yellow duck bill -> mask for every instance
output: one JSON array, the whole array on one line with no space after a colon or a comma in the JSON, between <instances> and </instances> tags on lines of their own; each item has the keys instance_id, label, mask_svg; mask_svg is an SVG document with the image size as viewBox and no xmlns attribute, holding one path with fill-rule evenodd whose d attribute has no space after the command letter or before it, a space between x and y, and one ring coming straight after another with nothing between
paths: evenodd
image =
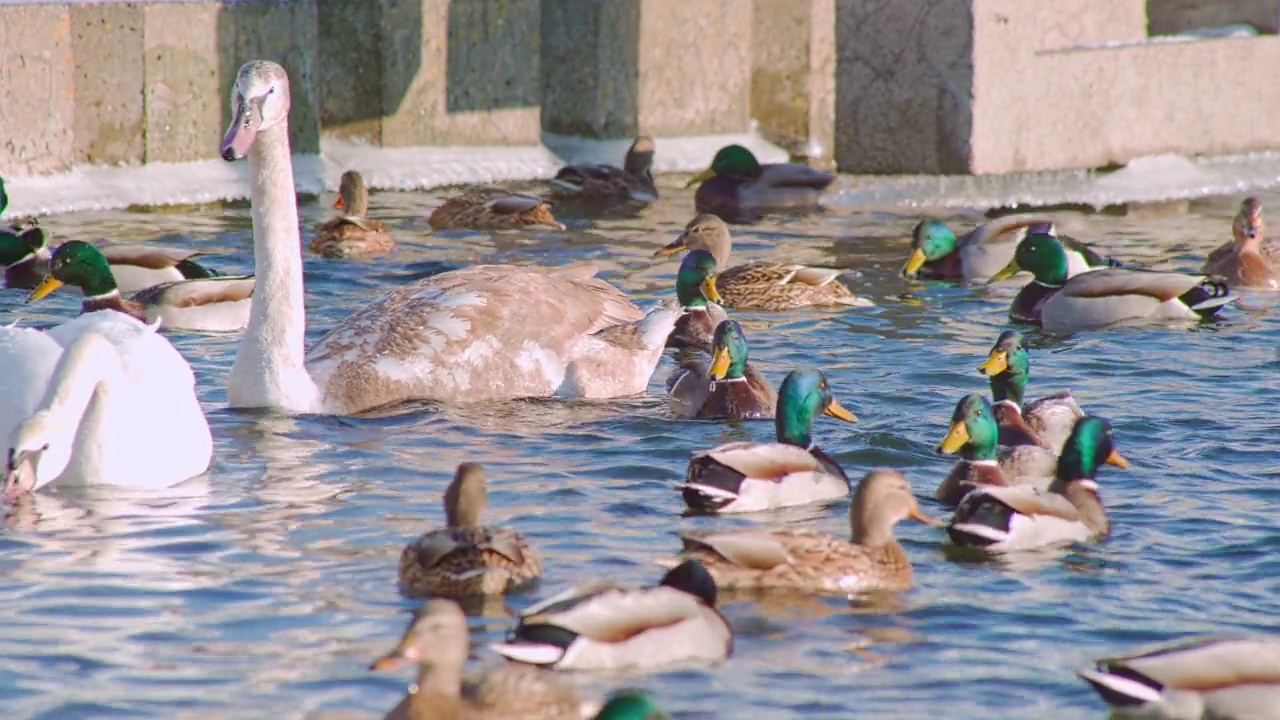
<instances>
[{"instance_id":1,"label":"yellow duck bill","mask_svg":"<svg viewBox=\"0 0 1280 720\"><path fill-rule=\"evenodd\" d=\"M941 443L938 447L938 451L943 454L953 454L959 451L970 440L970 436L965 425L961 420L952 424L948 433Z\"/></svg>"},{"instance_id":2,"label":"yellow duck bill","mask_svg":"<svg viewBox=\"0 0 1280 720\"><path fill-rule=\"evenodd\" d=\"M912 254L904 266L902 272L903 276L911 277L915 275L927 261L924 251L918 248L912 252Z\"/></svg>"},{"instance_id":3,"label":"yellow duck bill","mask_svg":"<svg viewBox=\"0 0 1280 720\"><path fill-rule=\"evenodd\" d=\"M28 303L40 300L56 291L63 286L63 282L49 275L31 292L27 299Z\"/></svg>"},{"instance_id":4,"label":"yellow duck bill","mask_svg":"<svg viewBox=\"0 0 1280 720\"><path fill-rule=\"evenodd\" d=\"M980 373L993 377L1002 373L1008 368L1008 353L1004 351L992 351L987 361L980 365L978 369Z\"/></svg>"},{"instance_id":5,"label":"yellow duck bill","mask_svg":"<svg viewBox=\"0 0 1280 720\"><path fill-rule=\"evenodd\" d=\"M708 277L699 285L704 296L707 300L718 304L721 303L721 297L716 286L715 277Z\"/></svg>"},{"instance_id":6,"label":"yellow duck bill","mask_svg":"<svg viewBox=\"0 0 1280 720\"><path fill-rule=\"evenodd\" d=\"M685 186L687 188L692 187L708 180L715 176L715 171L711 168L707 168L687 182Z\"/></svg>"},{"instance_id":7,"label":"yellow duck bill","mask_svg":"<svg viewBox=\"0 0 1280 720\"><path fill-rule=\"evenodd\" d=\"M725 378L731 364L731 359L729 351L727 347L720 347L715 352L712 364L708 372L708 376L713 380L721 380Z\"/></svg>"},{"instance_id":8,"label":"yellow duck bill","mask_svg":"<svg viewBox=\"0 0 1280 720\"><path fill-rule=\"evenodd\" d=\"M824 414L831 416L849 423L855 423L859 422L857 417L853 413L846 409L833 398L824 410Z\"/></svg>"}]
</instances>

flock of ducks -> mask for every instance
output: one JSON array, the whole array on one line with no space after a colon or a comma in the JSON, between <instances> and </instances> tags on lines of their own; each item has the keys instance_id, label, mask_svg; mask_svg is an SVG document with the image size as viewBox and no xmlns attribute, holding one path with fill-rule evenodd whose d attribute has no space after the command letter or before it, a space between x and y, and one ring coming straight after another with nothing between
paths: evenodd
<instances>
[{"instance_id":1,"label":"flock of ducks","mask_svg":"<svg viewBox=\"0 0 1280 720\"><path fill-rule=\"evenodd\" d=\"M648 694L627 689L597 708L554 670L618 671L725 662L733 650L733 631L716 608L720 593L741 591L834 594L907 590L914 584L910 559L893 534L902 519L943 527L950 543L988 553L1057 547L1104 537L1110 529L1096 474L1105 464L1127 469L1108 420L1085 413L1067 391L1026 401L1030 357L1018 330L1003 331L977 369L989 378L991 394L961 397L937 451L959 457L935 495L955 512L946 524L923 513L908 480L893 469L873 469L856 482L812 438L819 415L857 423L817 368L796 368L776 387L750 363L746 334L727 311L866 306L830 269L765 261L730 266L730 221L814 207L833 177L796 164L761 165L743 146L725 147L695 180L697 215L657 256L683 253L672 298L643 310L586 265L545 268L486 265L451 271L391 291L338 325L308 350L303 347L302 247L288 145L289 84L281 66L258 60L242 67L233 89L234 118L221 147L225 160L249 160L256 273L230 278L198 264L194 253L70 241L50 250L39 227L18 227L0 235L6 287L30 289L33 302L68 284L85 293L81 316L51 329L0 328L0 436L8 443L3 495L8 499L55 482L168 486L206 471L212 442L186 361L157 330L243 331L229 381L230 406L348 415L413 399L460 401L537 396L618 397L642 392L668 349L681 361L665 385L673 415L709 419L774 419L775 443L733 442L694 454L680 491L691 511L722 515L851 499L847 537L781 528L683 532L659 581L643 588L600 584L570 588L528 608L495 651L509 661L465 680L470 641L460 600L521 592L539 581L543 566L537 552L517 530L484 525L487 495L483 468L463 463L443 494L445 525L408 543L399 560L399 584L406 597L427 599L394 649L372 665L377 672L416 665L418 680L388 718L596 718L635 720L668 717ZM1209 256L1202 276L1121 267L1037 217L1001 218L960 236L935 219L916 226L903 276L950 281L1000 280L1023 270L1034 276L1011 303L1010 320L1062 333L1131 321L1211 318L1234 299L1226 285L1276 290L1280 246L1265 242L1260 204L1250 197L1233 222L1234 241ZM1171 718L1280 718L1280 642L1263 639L1199 640L1103 661L1080 673L1109 705ZM545 198L477 187L446 200L429 218L434 229L562 228ZM654 144L642 136L629 149L624 166L570 165L552 180L553 192L592 202L646 202L658 197L651 173ZM318 227L309 248L325 257L375 257L396 248L385 225L367 217L368 192L358 172L343 174L337 216ZM138 449L121 429L163 416L165 435Z\"/></svg>"}]
</instances>

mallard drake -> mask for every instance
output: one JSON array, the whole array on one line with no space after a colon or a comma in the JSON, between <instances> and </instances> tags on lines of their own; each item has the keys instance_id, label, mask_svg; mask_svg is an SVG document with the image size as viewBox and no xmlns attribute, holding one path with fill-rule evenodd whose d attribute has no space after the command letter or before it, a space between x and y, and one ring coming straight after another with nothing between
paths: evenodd
<instances>
[{"instance_id":1,"label":"mallard drake","mask_svg":"<svg viewBox=\"0 0 1280 720\"><path fill-rule=\"evenodd\" d=\"M922 514L907 479L894 470L880 469L869 472L858 484L850 509L851 541L812 531L764 530L716 531L679 533L684 545L682 556L702 562L720 589L769 589L851 594L873 590L901 591L912 587L913 578L910 560L894 536L894 527L899 521L908 518L940 527L942 523Z\"/></svg>"},{"instance_id":2,"label":"mallard drake","mask_svg":"<svg viewBox=\"0 0 1280 720\"><path fill-rule=\"evenodd\" d=\"M1261 203L1256 197L1249 197L1243 201L1232 225L1233 241L1216 249L1209 255L1203 268L1203 273L1222 278L1231 286L1267 289L1280 289L1280 240L1265 241L1265 227Z\"/></svg>"},{"instance_id":3,"label":"mallard drake","mask_svg":"<svg viewBox=\"0 0 1280 720\"><path fill-rule=\"evenodd\" d=\"M339 196L334 205L334 209L343 210L343 214L328 220L319 227L310 247L313 253L329 258L372 257L387 254L395 249L396 244L385 223L366 217L368 206L368 191L362 176L358 171L350 170L343 173L340 181Z\"/></svg>"},{"instance_id":4,"label":"mallard drake","mask_svg":"<svg viewBox=\"0 0 1280 720\"><path fill-rule=\"evenodd\" d=\"M671 715L661 708L653 698L642 690L628 689L614 692L592 720L671 720Z\"/></svg>"},{"instance_id":5,"label":"mallard drake","mask_svg":"<svg viewBox=\"0 0 1280 720\"><path fill-rule=\"evenodd\" d=\"M480 517L488 504L483 467L474 463L462 463L456 470L455 475L444 494L446 527L427 532L404 548L399 561L399 582L404 593L410 597L438 596L459 597L482 595L500 595L529 585L541 576L541 564L520 532L504 528L481 526Z\"/></svg>"},{"instance_id":6,"label":"mallard drake","mask_svg":"<svg viewBox=\"0 0 1280 720\"><path fill-rule=\"evenodd\" d=\"M676 296L682 311L666 344L667 348L708 350L713 346L715 329L720 323L729 319L720 303L721 299L716 283L718 265L713 255L706 251L691 251L682 261L676 276Z\"/></svg>"},{"instance_id":7,"label":"mallard drake","mask_svg":"<svg viewBox=\"0 0 1280 720\"><path fill-rule=\"evenodd\" d=\"M712 419L761 419L774 417L778 394L766 377L748 362L748 349L743 331L737 321L727 320L717 325L714 335L712 360L696 359L684 361L668 378L669 406L674 414L681 417Z\"/></svg>"},{"instance_id":8,"label":"mallard drake","mask_svg":"<svg viewBox=\"0 0 1280 720\"><path fill-rule=\"evenodd\" d=\"M552 215L550 203L538 197L513 193L498 188L486 187L476 187L449 198L430 215L428 222L433 229L438 230L461 228L476 230L505 230L541 226L556 230L564 230L565 226Z\"/></svg>"},{"instance_id":9,"label":"mallard drake","mask_svg":"<svg viewBox=\"0 0 1280 720\"><path fill-rule=\"evenodd\" d=\"M1058 458L1051 450L1036 444L998 445L999 431L996 414L985 398L978 394L970 394L962 398L955 408L948 434L936 449L939 454L959 453L961 457L937 488L936 497L943 503L954 506L973 488L980 485L1008 486L1025 485L1046 490L1055 477Z\"/></svg>"},{"instance_id":10,"label":"mallard drake","mask_svg":"<svg viewBox=\"0 0 1280 720\"><path fill-rule=\"evenodd\" d=\"M942 220L923 219L912 230L911 255L901 272L905 277L938 280L966 280L990 278L1007 266L1013 256L1019 241L1030 231L1054 234L1052 221L1044 217L1008 216L981 225L959 238ZM1068 277L1096 268L1112 266L1114 262L1101 256L1085 244L1071 238L1062 237L1068 260Z\"/></svg>"},{"instance_id":11,"label":"mallard drake","mask_svg":"<svg viewBox=\"0 0 1280 720\"><path fill-rule=\"evenodd\" d=\"M104 309L115 310L148 322L159 320L166 329L202 332L229 332L243 329L248 324L250 303L255 283L253 276L230 276L165 283L139 292L126 299L121 295L106 259L96 247L81 241L70 241L58 247L50 262L50 275L30 294L28 302L40 300L65 284L77 286L83 291L82 314Z\"/></svg>"},{"instance_id":12,"label":"mallard drake","mask_svg":"<svg viewBox=\"0 0 1280 720\"><path fill-rule=\"evenodd\" d=\"M399 644L390 652L371 665L371 670L379 672L391 671L411 664L418 665L418 677L407 695L385 716L386 720L495 720L516 719L539 720L579 720L583 715L583 704L574 688L553 674L522 666L507 664L489 669L467 681L463 677L470 646L466 617L460 607L452 600L436 599L427 602L417 611Z\"/></svg>"},{"instance_id":13,"label":"mallard drake","mask_svg":"<svg viewBox=\"0 0 1280 720\"><path fill-rule=\"evenodd\" d=\"M1046 492L1032 487L984 485L974 488L963 498L946 530L954 544L978 547L991 551L1022 550L1081 541L1107 535L1111 526L1099 496L1096 474L1103 462L1127 469L1129 463L1114 449L1111 425L1106 419L1086 415L1076 425L1059 459L1056 478Z\"/></svg>"},{"instance_id":14,"label":"mallard drake","mask_svg":"<svg viewBox=\"0 0 1280 720\"><path fill-rule=\"evenodd\" d=\"M1029 359L1021 333L1015 330L1006 330L1000 334L986 361L978 367L979 372L988 376L994 403L993 408L1000 431L1000 444L1008 446L1032 444L1048 448L1056 455L1060 453L1076 422L1084 414L1068 390L1041 397L1023 407L1026 385L1029 374Z\"/></svg>"},{"instance_id":15,"label":"mallard drake","mask_svg":"<svg viewBox=\"0 0 1280 720\"><path fill-rule=\"evenodd\" d=\"M657 251L654 256L674 254L686 250L705 250L714 254L719 271L717 285L725 307L741 310L778 311L817 305L845 305L864 307L874 305L871 301L854 296L838 279L843 272L837 269L817 268L794 264L758 262L728 267L732 241L728 225L720 218L707 212L695 217L676 240Z\"/></svg>"},{"instance_id":16,"label":"mallard drake","mask_svg":"<svg viewBox=\"0 0 1280 720\"><path fill-rule=\"evenodd\" d=\"M1203 276L1105 267L1068 278L1066 253L1056 237L1043 233L1030 233L1019 244L1013 258L1006 267L991 278L994 283L1023 270L1031 271L1036 278L1020 290L1011 305L1009 315L1012 320L1038 325L1050 332L1062 333L1101 327L1127 320L1196 320L1213 316L1224 305L1235 299L1224 285Z\"/></svg>"},{"instance_id":17,"label":"mallard drake","mask_svg":"<svg viewBox=\"0 0 1280 720\"><path fill-rule=\"evenodd\" d=\"M715 155L710 166L689 181L685 187L699 186L695 194L696 210L701 213L713 213L727 219L741 221L754 219L767 212L776 210L817 209L820 195L835 179L834 175L816 170L806 165L791 163L761 165L753 153L745 147L736 144L723 147Z\"/></svg>"},{"instance_id":18,"label":"mallard drake","mask_svg":"<svg viewBox=\"0 0 1280 720\"><path fill-rule=\"evenodd\" d=\"M602 584L568 590L524 611L508 642L492 646L500 654L516 662L574 670L618 670L630 668L650 668L688 663L714 663L728 658L734 643L730 626L715 608L717 588L704 566L691 559L670 570L657 586L631 589Z\"/></svg>"},{"instance_id":19,"label":"mallard drake","mask_svg":"<svg viewBox=\"0 0 1280 720\"><path fill-rule=\"evenodd\" d=\"M47 272L49 252L45 247L46 239L42 229L34 226L28 227L14 227L0 231L0 266L4 267L4 287L12 289L32 289L39 285Z\"/></svg>"},{"instance_id":20,"label":"mallard drake","mask_svg":"<svg viewBox=\"0 0 1280 720\"><path fill-rule=\"evenodd\" d=\"M1078 674L1093 687L1103 701L1123 717L1161 718L1167 720L1246 720L1280 720L1280 640L1265 637L1241 638L1193 638L1141 649L1130 655L1097 660L1095 667L1078 670Z\"/></svg>"},{"instance_id":21,"label":"mallard drake","mask_svg":"<svg viewBox=\"0 0 1280 720\"><path fill-rule=\"evenodd\" d=\"M567 165L560 169L551 182L557 192L583 199L650 202L657 199L658 194L651 171L655 148L652 138L640 135L634 141L626 153L623 168L602 164L583 163Z\"/></svg>"},{"instance_id":22,"label":"mallard drake","mask_svg":"<svg viewBox=\"0 0 1280 720\"><path fill-rule=\"evenodd\" d=\"M756 511L837 499L848 496L850 484L847 476L837 462L814 444L811 437L812 425L817 414L826 414L854 424L858 419L834 399L824 374L819 370L804 368L791 371L779 389L775 419L776 443L734 442L695 454L689 464L682 494L687 505L696 511L725 513Z\"/></svg>"},{"instance_id":23,"label":"mallard drake","mask_svg":"<svg viewBox=\"0 0 1280 720\"><path fill-rule=\"evenodd\" d=\"M200 252L144 245L107 245L99 248L116 278L118 288L125 293L138 291L161 283L189 279L217 277L217 273L191 260ZM17 289L35 289L47 275L52 254L47 245L47 234L35 225L0 231L0 265L5 267L5 287Z\"/></svg>"}]
</instances>

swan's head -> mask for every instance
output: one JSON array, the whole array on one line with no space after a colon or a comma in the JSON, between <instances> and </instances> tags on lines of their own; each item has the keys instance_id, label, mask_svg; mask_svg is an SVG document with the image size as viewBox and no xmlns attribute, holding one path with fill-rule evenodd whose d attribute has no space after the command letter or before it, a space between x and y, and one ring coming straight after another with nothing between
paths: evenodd
<instances>
[{"instance_id":1,"label":"swan's head","mask_svg":"<svg viewBox=\"0 0 1280 720\"><path fill-rule=\"evenodd\" d=\"M233 118L221 145L221 156L229 162L245 157L259 132L287 124L287 119L290 106L290 93L287 72L279 65L270 61L259 60L247 63L240 69L232 93Z\"/></svg>"},{"instance_id":2,"label":"swan's head","mask_svg":"<svg viewBox=\"0 0 1280 720\"><path fill-rule=\"evenodd\" d=\"M58 441L52 419L47 413L37 412L14 429L8 451L3 485L0 489L0 500L9 501L24 493L30 492L50 481L64 470L69 460L70 443Z\"/></svg>"}]
</instances>

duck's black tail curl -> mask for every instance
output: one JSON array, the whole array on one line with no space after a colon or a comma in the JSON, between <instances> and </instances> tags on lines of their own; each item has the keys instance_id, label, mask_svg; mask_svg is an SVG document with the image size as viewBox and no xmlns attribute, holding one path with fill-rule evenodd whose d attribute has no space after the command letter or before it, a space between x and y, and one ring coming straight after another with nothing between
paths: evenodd
<instances>
[{"instance_id":1,"label":"duck's black tail curl","mask_svg":"<svg viewBox=\"0 0 1280 720\"><path fill-rule=\"evenodd\" d=\"M1180 296L1180 300L1192 310L1205 318L1214 316L1221 307L1235 300L1236 296L1231 294L1229 289L1225 282L1212 279L1206 279L1197 286Z\"/></svg>"}]
</instances>

